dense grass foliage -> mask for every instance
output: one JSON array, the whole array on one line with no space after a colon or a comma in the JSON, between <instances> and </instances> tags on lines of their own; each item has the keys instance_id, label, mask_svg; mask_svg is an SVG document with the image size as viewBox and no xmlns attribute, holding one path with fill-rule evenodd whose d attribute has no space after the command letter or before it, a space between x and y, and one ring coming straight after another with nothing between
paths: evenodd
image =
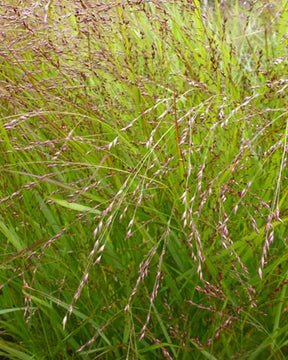
<instances>
[{"instance_id":1,"label":"dense grass foliage","mask_svg":"<svg viewBox=\"0 0 288 360\"><path fill-rule=\"evenodd\" d=\"M21 1L1 1L0 96L0 161L1 165L0 206L1 286L0 359L211 359L283 360L288 358L288 260L287 241L288 201L287 174L288 0L211 3L203 7L197 0L105 1Z\"/></svg>"}]
</instances>

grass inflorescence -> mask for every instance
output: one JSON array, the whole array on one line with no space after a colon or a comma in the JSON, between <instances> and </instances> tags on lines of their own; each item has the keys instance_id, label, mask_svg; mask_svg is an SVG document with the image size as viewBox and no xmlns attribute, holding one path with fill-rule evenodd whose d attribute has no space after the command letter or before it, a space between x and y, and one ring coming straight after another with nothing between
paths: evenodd
<instances>
[{"instance_id":1,"label":"grass inflorescence","mask_svg":"<svg viewBox=\"0 0 288 360\"><path fill-rule=\"evenodd\" d=\"M287 359L288 353L288 258L287 243L288 199L287 176L288 4L286 0L265 0L237 2L162 1L22 1L11 0L8 5L0 1L1 18L0 129L1 174L0 193L1 285L0 356L4 359L245 359Z\"/></svg>"}]
</instances>

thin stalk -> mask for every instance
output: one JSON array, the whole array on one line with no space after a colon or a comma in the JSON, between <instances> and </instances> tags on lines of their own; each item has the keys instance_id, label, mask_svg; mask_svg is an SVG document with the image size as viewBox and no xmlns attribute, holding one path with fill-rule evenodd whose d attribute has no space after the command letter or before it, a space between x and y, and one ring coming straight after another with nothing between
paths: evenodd
<instances>
[{"instance_id":1,"label":"thin stalk","mask_svg":"<svg viewBox=\"0 0 288 360\"><path fill-rule=\"evenodd\" d=\"M180 142L179 131L177 113L177 95L175 89L174 90L174 98L173 96L174 104L174 116L175 130L176 142L178 157L179 170L180 174L181 180L184 179L184 170L183 159L181 151Z\"/></svg>"}]
</instances>

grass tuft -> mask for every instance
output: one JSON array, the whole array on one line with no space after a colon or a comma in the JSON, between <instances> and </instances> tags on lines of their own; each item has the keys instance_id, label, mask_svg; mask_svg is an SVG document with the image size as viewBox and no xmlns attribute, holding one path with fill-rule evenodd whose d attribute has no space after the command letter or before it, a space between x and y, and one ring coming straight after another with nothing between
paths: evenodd
<instances>
[{"instance_id":1,"label":"grass tuft","mask_svg":"<svg viewBox=\"0 0 288 360\"><path fill-rule=\"evenodd\" d=\"M287 174L288 4L286 0L232 1L92 1L49 1L43 2L11 0L8 5L0 1L2 45L0 51L0 163L1 167L0 202L1 285L0 358L7 359L254 359L286 360L288 354L287 331L287 288L288 260L287 243L288 201Z\"/></svg>"}]
</instances>

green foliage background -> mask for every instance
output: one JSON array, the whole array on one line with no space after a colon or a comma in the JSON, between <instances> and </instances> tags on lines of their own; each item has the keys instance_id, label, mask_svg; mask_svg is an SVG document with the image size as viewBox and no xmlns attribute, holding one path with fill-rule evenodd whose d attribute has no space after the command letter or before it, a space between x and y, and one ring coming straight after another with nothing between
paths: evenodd
<instances>
[{"instance_id":1,"label":"green foliage background","mask_svg":"<svg viewBox=\"0 0 288 360\"><path fill-rule=\"evenodd\" d=\"M216 2L204 8L198 1L84 1L74 2L51 0L46 2L20 1L1 2L0 143L1 181L0 185L1 309L0 358L12 359L288 359L287 323L287 222L288 218L287 195L287 87L287 32L288 14L287 1Z\"/></svg>"}]
</instances>

